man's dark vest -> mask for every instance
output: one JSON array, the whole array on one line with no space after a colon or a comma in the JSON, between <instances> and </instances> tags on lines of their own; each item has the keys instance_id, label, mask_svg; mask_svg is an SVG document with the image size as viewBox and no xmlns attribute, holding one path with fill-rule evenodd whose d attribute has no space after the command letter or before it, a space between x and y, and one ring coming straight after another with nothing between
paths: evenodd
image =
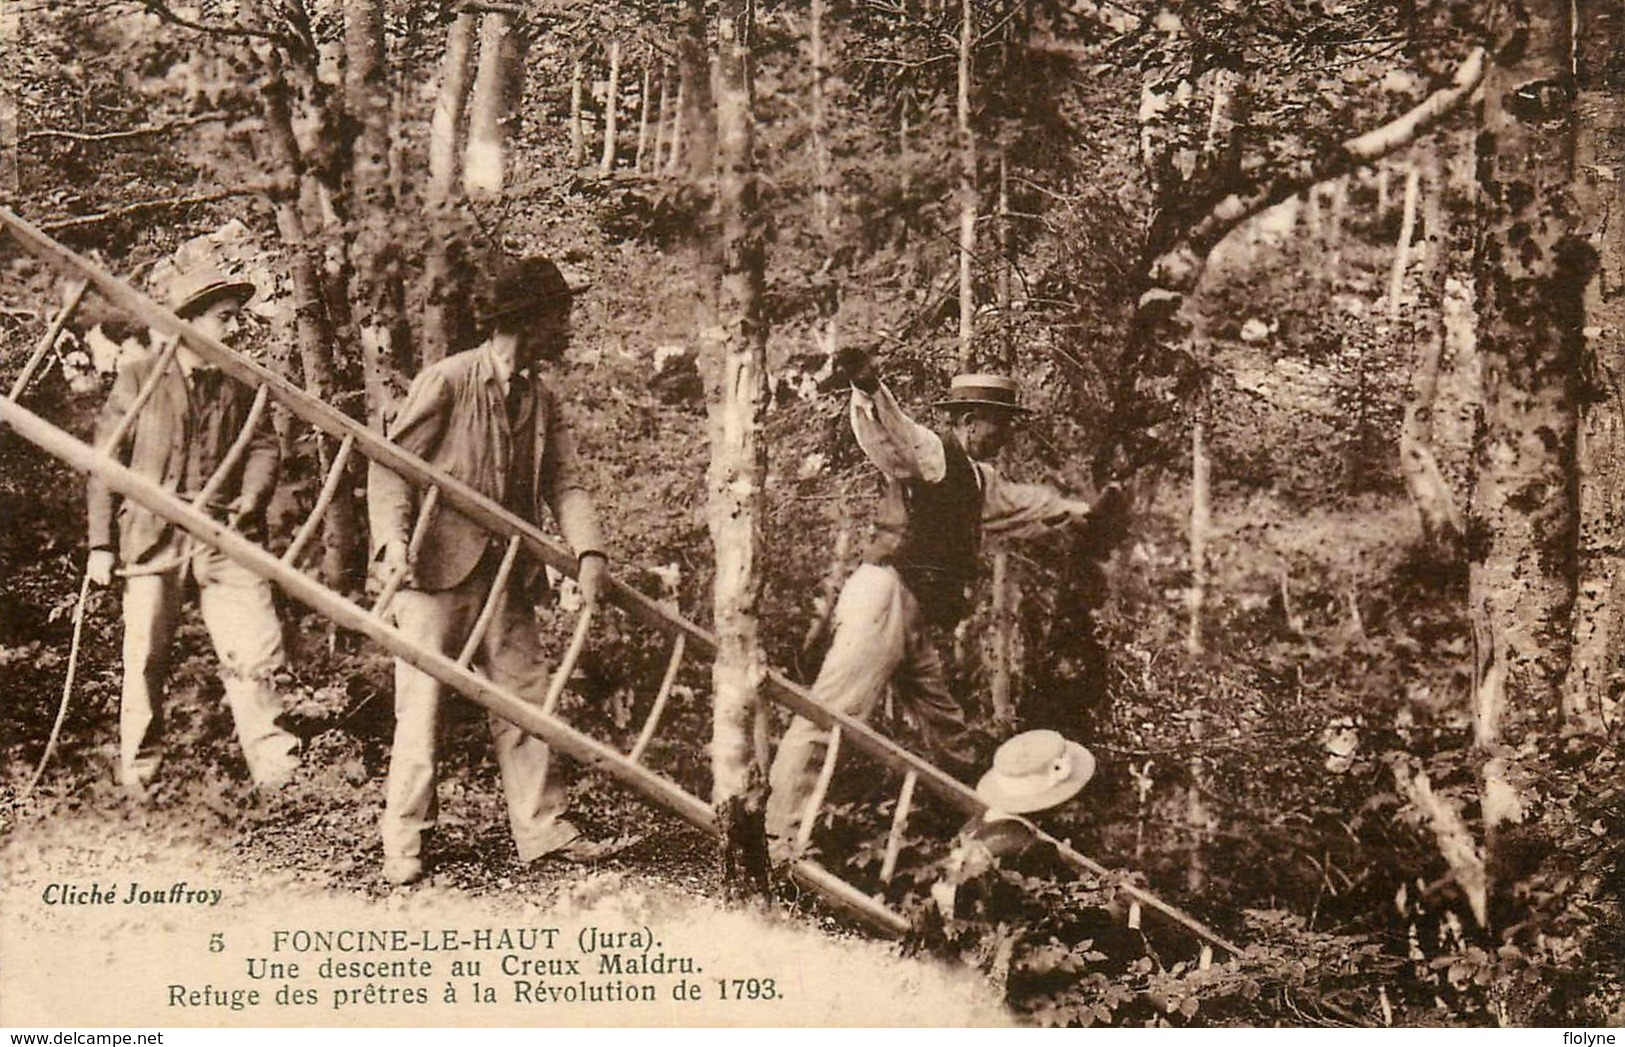
<instances>
[{"instance_id":1,"label":"man's dark vest","mask_svg":"<svg viewBox=\"0 0 1625 1047\"><path fill-rule=\"evenodd\" d=\"M969 612L968 587L974 582L979 569L983 495L975 465L951 434L939 434L945 453L945 475L941 481L931 484L918 480L899 481L888 478L876 525L876 534L865 556L866 562L893 566L917 599L926 622L953 626Z\"/></svg>"}]
</instances>

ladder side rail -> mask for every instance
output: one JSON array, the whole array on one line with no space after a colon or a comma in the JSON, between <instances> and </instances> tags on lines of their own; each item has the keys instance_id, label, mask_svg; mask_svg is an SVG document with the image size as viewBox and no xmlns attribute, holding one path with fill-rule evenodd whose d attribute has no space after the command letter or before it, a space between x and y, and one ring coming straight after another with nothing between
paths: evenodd
<instances>
[{"instance_id":1,"label":"ladder side rail","mask_svg":"<svg viewBox=\"0 0 1625 1047\"><path fill-rule=\"evenodd\" d=\"M343 480L349 457L354 449L355 443L353 436L346 436L339 446L320 491L311 511L283 554L282 559L290 565L294 565L322 522Z\"/></svg>"},{"instance_id":2,"label":"ladder side rail","mask_svg":"<svg viewBox=\"0 0 1625 1047\"><path fill-rule=\"evenodd\" d=\"M255 395L244 423L234 441L202 488L192 500L192 506L207 511L210 503L224 485L228 476L245 455L263 416L269 400L269 387L261 386Z\"/></svg>"},{"instance_id":3,"label":"ladder side rail","mask_svg":"<svg viewBox=\"0 0 1625 1047\"><path fill-rule=\"evenodd\" d=\"M47 330L28 359L9 393L9 399L18 400L32 380L37 369L54 346L63 329L76 313L89 286L87 280L78 280L73 283L65 303L52 320Z\"/></svg>"},{"instance_id":4,"label":"ladder side rail","mask_svg":"<svg viewBox=\"0 0 1625 1047\"><path fill-rule=\"evenodd\" d=\"M1220 947L1233 956L1241 956L1243 949L1203 922L1161 899L1153 893L1137 886L1123 874L1112 870L1079 852L1066 841L1061 840L1042 830L1038 830L1037 839L1054 847L1064 864L1076 869L1094 874L1109 881L1125 894L1148 908L1153 909L1189 930L1204 940Z\"/></svg>"},{"instance_id":5,"label":"ladder side rail","mask_svg":"<svg viewBox=\"0 0 1625 1047\"><path fill-rule=\"evenodd\" d=\"M76 469L97 474L110 489L136 501L267 580L342 627L366 635L388 651L526 731L536 735L586 767L611 775L714 838L719 834L712 807L676 783L640 765L609 746L578 731L483 676L459 666L447 656L411 642L400 631L180 499L157 484L71 436L21 406L0 401L0 424L9 424L25 438ZM906 925L898 914L808 861L795 870L796 876L883 929L899 933Z\"/></svg>"}]
</instances>

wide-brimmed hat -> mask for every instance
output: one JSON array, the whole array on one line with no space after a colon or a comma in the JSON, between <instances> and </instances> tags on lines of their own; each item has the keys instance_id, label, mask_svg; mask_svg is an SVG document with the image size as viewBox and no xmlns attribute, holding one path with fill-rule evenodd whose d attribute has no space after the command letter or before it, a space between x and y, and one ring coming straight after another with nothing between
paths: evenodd
<instances>
[{"instance_id":1,"label":"wide-brimmed hat","mask_svg":"<svg viewBox=\"0 0 1625 1047\"><path fill-rule=\"evenodd\" d=\"M1018 386L1014 379L1002 375L986 373L960 374L952 379L948 396L935 402L934 406L951 410L967 408L977 406L1001 408L1017 414L1028 414L1032 411L1018 403Z\"/></svg>"},{"instance_id":2,"label":"wide-brimmed hat","mask_svg":"<svg viewBox=\"0 0 1625 1047\"><path fill-rule=\"evenodd\" d=\"M216 267L209 266L177 272L170 281L167 298L172 311L181 318L197 315L217 301L228 298L237 300L241 304L245 304L253 298L258 288L250 281L232 279Z\"/></svg>"},{"instance_id":3,"label":"wide-brimmed hat","mask_svg":"<svg viewBox=\"0 0 1625 1047\"><path fill-rule=\"evenodd\" d=\"M995 753L992 768L979 780L976 790L979 797L995 810L1016 814L1040 811L1057 805L1077 794L1094 774L1097 762L1089 750L1052 730L1032 730L1017 735L1004 742Z\"/></svg>"},{"instance_id":4,"label":"wide-brimmed hat","mask_svg":"<svg viewBox=\"0 0 1625 1047\"><path fill-rule=\"evenodd\" d=\"M540 255L521 258L510 258L498 263L491 287L489 319L493 320L518 316L531 316L562 306L567 308L573 296L586 287L572 285L552 259Z\"/></svg>"}]
</instances>

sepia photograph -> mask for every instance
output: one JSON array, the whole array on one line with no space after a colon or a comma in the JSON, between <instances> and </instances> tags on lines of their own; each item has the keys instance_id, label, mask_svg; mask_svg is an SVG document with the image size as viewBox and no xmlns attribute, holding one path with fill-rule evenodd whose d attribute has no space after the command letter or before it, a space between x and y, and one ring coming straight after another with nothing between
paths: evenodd
<instances>
[{"instance_id":1,"label":"sepia photograph","mask_svg":"<svg viewBox=\"0 0 1625 1047\"><path fill-rule=\"evenodd\" d=\"M41 1030L651 1028L1566 1029L1586 1046L1625 1026L1625 296L1625 7L1591 0L0 0L0 1027Z\"/></svg>"}]
</instances>

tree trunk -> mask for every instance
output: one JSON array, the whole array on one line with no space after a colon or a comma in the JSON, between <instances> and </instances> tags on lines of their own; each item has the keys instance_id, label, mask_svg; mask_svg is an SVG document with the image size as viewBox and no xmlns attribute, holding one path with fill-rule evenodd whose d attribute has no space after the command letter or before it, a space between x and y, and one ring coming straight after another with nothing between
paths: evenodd
<instances>
[{"instance_id":1,"label":"tree trunk","mask_svg":"<svg viewBox=\"0 0 1625 1047\"><path fill-rule=\"evenodd\" d=\"M1449 238L1439 225L1446 220L1442 201L1447 189L1439 175L1436 149L1429 150L1435 175L1428 186L1429 206L1429 250L1425 270L1436 278L1425 283L1441 292L1430 307L1420 304L1411 321L1412 340L1417 347L1411 387L1399 434L1399 463L1409 497L1418 514L1425 548L1434 562L1454 562L1460 550L1462 525L1455 497L1438 464L1433 445L1433 419L1438 391L1443 345L1442 333L1444 257ZM1420 170L1413 166L1407 174L1401 231L1393 263L1388 294L1390 326L1396 338L1402 337L1400 302L1422 182Z\"/></svg>"},{"instance_id":2,"label":"tree trunk","mask_svg":"<svg viewBox=\"0 0 1625 1047\"><path fill-rule=\"evenodd\" d=\"M482 17L480 32L480 51L470 103L468 141L464 163L463 188L471 200L486 202L500 199L504 187L508 132L517 119L518 91L522 41L510 14L488 10Z\"/></svg>"},{"instance_id":3,"label":"tree trunk","mask_svg":"<svg viewBox=\"0 0 1625 1047\"><path fill-rule=\"evenodd\" d=\"M621 51L619 39L611 39L609 46L609 58L610 66L604 120L604 144L598 172L601 177L609 177L613 172L616 156L618 129L620 68L621 64Z\"/></svg>"},{"instance_id":4,"label":"tree trunk","mask_svg":"<svg viewBox=\"0 0 1625 1047\"><path fill-rule=\"evenodd\" d=\"M717 151L716 136L718 132L712 89L712 61L707 43L707 26L704 0L689 0L686 14L687 30L679 37L679 56L681 72L680 103L681 149L675 155L689 182L696 186L709 186L713 179L713 165Z\"/></svg>"},{"instance_id":5,"label":"tree trunk","mask_svg":"<svg viewBox=\"0 0 1625 1047\"><path fill-rule=\"evenodd\" d=\"M1620 218L1625 215L1625 186L1618 175L1625 169L1625 73L1617 59L1625 47L1625 30L1613 5L1593 1L1581 6L1583 21L1580 33L1576 190L1583 228L1599 258L1596 276L1587 284L1585 306L1587 341L1583 364L1589 387L1582 401L1578 449L1579 493L1578 581L1571 662L1563 690L1565 720L1577 726L1594 726L1619 714L1613 697L1625 680L1625 522L1625 434L1620 390L1625 376L1625 240Z\"/></svg>"},{"instance_id":6,"label":"tree trunk","mask_svg":"<svg viewBox=\"0 0 1625 1047\"><path fill-rule=\"evenodd\" d=\"M345 5L346 99L357 132L351 164L355 234L352 252L354 287L350 295L355 329L361 348L368 424L379 429L391 398L388 376L395 353L394 336L396 320L402 315L393 221L394 200L389 180L390 114L382 0L362 0Z\"/></svg>"},{"instance_id":7,"label":"tree trunk","mask_svg":"<svg viewBox=\"0 0 1625 1047\"><path fill-rule=\"evenodd\" d=\"M20 5L13 3L0 4L0 57L0 104L0 190L14 200L21 193L19 146L20 142L19 108L17 102L17 78L15 69L7 68L19 53L18 47L21 37L21 14Z\"/></svg>"},{"instance_id":8,"label":"tree trunk","mask_svg":"<svg viewBox=\"0 0 1625 1047\"><path fill-rule=\"evenodd\" d=\"M1524 720L1556 716L1570 652L1570 619L1575 597L1575 503L1576 380L1583 339L1583 293L1594 255L1575 223L1576 207L1572 196L1575 122L1569 70L1570 22L1567 0L1539 0L1508 13L1512 25L1485 78L1484 128L1479 138L1480 222L1475 260L1483 405L1473 451L1474 472L1468 528L1470 609L1475 645L1475 741L1485 754L1482 804L1487 853L1494 856L1496 827L1519 814L1519 802L1502 749L1508 705Z\"/></svg>"},{"instance_id":9,"label":"tree trunk","mask_svg":"<svg viewBox=\"0 0 1625 1047\"><path fill-rule=\"evenodd\" d=\"M677 172L682 149L684 145L683 138L684 118L687 104L681 63L679 65L677 89L673 101L669 142L669 152L662 169L669 174Z\"/></svg>"},{"instance_id":10,"label":"tree trunk","mask_svg":"<svg viewBox=\"0 0 1625 1047\"><path fill-rule=\"evenodd\" d=\"M293 130L290 88L279 51L273 48L265 50L265 84L260 96L270 151L284 175L271 195L280 237L289 256L293 287L293 315L304 388L318 398L332 403L337 392L333 361L334 332L323 295L320 248L311 243L300 207L301 187L306 178L306 166ZM361 533L352 485L342 483L328 509L323 526L323 555L319 573L325 584L341 591L350 588L361 560ZM323 477L330 470L337 443L324 435L318 442L318 465ZM258 10L251 10L248 17L258 20Z\"/></svg>"},{"instance_id":11,"label":"tree trunk","mask_svg":"<svg viewBox=\"0 0 1625 1047\"><path fill-rule=\"evenodd\" d=\"M1021 665L1018 623L1020 588L1010 564L1010 552L1000 547L994 552L991 582L992 597L989 662L991 666L990 697L994 718L999 725L1007 728L1016 722L1018 683Z\"/></svg>"},{"instance_id":12,"label":"tree trunk","mask_svg":"<svg viewBox=\"0 0 1625 1047\"><path fill-rule=\"evenodd\" d=\"M584 77L582 57L578 53L572 62L571 71L570 115L570 147L569 160L571 168L580 168L585 163L586 149L583 108L583 97Z\"/></svg>"},{"instance_id":13,"label":"tree trunk","mask_svg":"<svg viewBox=\"0 0 1625 1047\"><path fill-rule=\"evenodd\" d=\"M463 132L473 75L477 18L471 11L460 12L448 28L441 68L441 81L431 122L429 144L429 177L425 195L429 224L429 242L420 287L423 315L419 335L420 367L435 363L457 348L461 335L468 325L466 291L459 277L462 267L452 265L451 244L456 234L447 213L458 189Z\"/></svg>"},{"instance_id":14,"label":"tree trunk","mask_svg":"<svg viewBox=\"0 0 1625 1047\"><path fill-rule=\"evenodd\" d=\"M835 270L839 239L839 219L835 205L835 178L829 148L828 86L830 63L824 33L825 0L811 0L809 22L811 78L809 136L813 162L813 188L814 233L821 245L822 263L814 281L818 313L814 326L814 344L827 359L838 349L838 316L840 305L840 276Z\"/></svg>"},{"instance_id":15,"label":"tree trunk","mask_svg":"<svg viewBox=\"0 0 1625 1047\"><path fill-rule=\"evenodd\" d=\"M429 176L425 196L430 207L442 206L450 200L457 184L459 145L469 97L474 54L476 15L466 10L457 14L447 32L445 49L441 65L441 81L435 108L431 120L428 153Z\"/></svg>"},{"instance_id":16,"label":"tree trunk","mask_svg":"<svg viewBox=\"0 0 1625 1047\"><path fill-rule=\"evenodd\" d=\"M717 285L717 326L702 334L711 380L711 453L708 518L716 556L714 615L718 646L713 672L715 698L712 742L713 798L721 830L726 891L736 899L766 894L767 859L763 822L765 756L756 743L766 665L759 639L761 521L765 510L766 445L758 436L767 405L766 334L761 308L765 242L755 183L750 57L751 0L724 0L718 23L716 203L721 263Z\"/></svg>"},{"instance_id":17,"label":"tree trunk","mask_svg":"<svg viewBox=\"0 0 1625 1047\"><path fill-rule=\"evenodd\" d=\"M644 166L651 128L653 74L653 58L644 67L640 99L640 114L633 166L634 171L642 173Z\"/></svg>"},{"instance_id":18,"label":"tree trunk","mask_svg":"<svg viewBox=\"0 0 1625 1047\"><path fill-rule=\"evenodd\" d=\"M668 64L662 58L660 69L658 97L656 103L650 172L657 175L665 169L665 157L669 134L668 123L671 100L669 96L670 77Z\"/></svg>"},{"instance_id":19,"label":"tree trunk","mask_svg":"<svg viewBox=\"0 0 1625 1047\"><path fill-rule=\"evenodd\" d=\"M978 203L976 181L977 170L976 147L971 108L972 71L972 52L975 36L975 12L972 0L962 0L958 56L957 107L959 185L959 367L962 372L972 370L975 309L974 268Z\"/></svg>"},{"instance_id":20,"label":"tree trunk","mask_svg":"<svg viewBox=\"0 0 1625 1047\"><path fill-rule=\"evenodd\" d=\"M1206 603L1208 579L1207 551L1211 528L1210 466L1205 444L1204 424L1199 420L1192 425L1191 449L1192 463L1191 502L1188 537L1190 550L1191 580L1187 595L1188 623L1186 648L1192 655L1201 655L1205 650L1203 623Z\"/></svg>"}]
</instances>

